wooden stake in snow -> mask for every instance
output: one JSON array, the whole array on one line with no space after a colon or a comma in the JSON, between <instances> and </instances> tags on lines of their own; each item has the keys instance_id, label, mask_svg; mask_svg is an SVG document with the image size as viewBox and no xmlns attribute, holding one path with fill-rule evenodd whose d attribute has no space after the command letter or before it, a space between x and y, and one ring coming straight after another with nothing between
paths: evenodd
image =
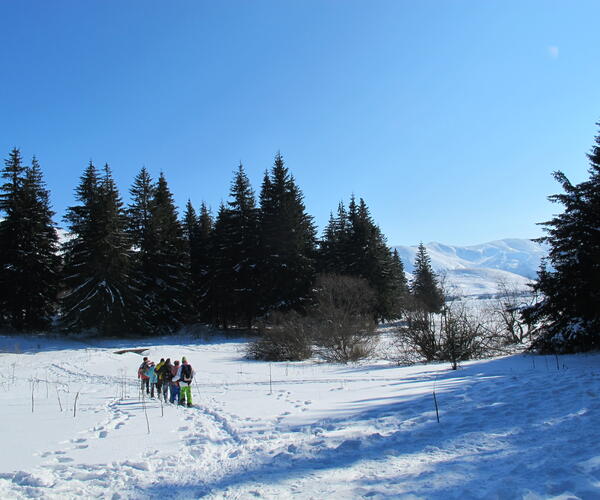
<instances>
[{"instance_id":1,"label":"wooden stake in snow","mask_svg":"<svg viewBox=\"0 0 600 500\"><path fill-rule=\"evenodd\" d=\"M147 426L148 434L150 434L150 429L148 416L146 406L145 393L142 389L142 403L144 411L147 424Z\"/></svg>"},{"instance_id":2,"label":"wooden stake in snow","mask_svg":"<svg viewBox=\"0 0 600 500\"><path fill-rule=\"evenodd\" d=\"M272 368L270 363L269 366L269 375L270 381L269 379L270 387L270 396L272 393Z\"/></svg>"},{"instance_id":3,"label":"wooden stake in snow","mask_svg":"<svg viewBox=\"0 0 600 500\"><path fill-rule=\"evenodd\" d=\"M77 402L78 400L79 392L77 392L75 397L74 404L74 409L73 407L74 413L73 412L74 419L76 416Z\"/></svg>"},{"instance_id":4,"label":"wooden stake in snow","mask_svg":"<svg viewBox=\"0 0 600 500\"><path fill-rule=\"evenodd\" d=\"M435 391L434 389L433 394L434 401L436 412L437 422L440 423L439 413L438 409L438 405Z\"/></svg>"},{"instance_id":5,"label":"wooden stake in snow","mask_svg":"<svg viewBox=\"0 0 600 500\"><path fill-rule=\"evenodd\" d=\"M435 389L436 384L437 380L437 374L436 377L434 380L433 392L433 396L436 412L436 416L438 424L440 423L439 412L438 406Z\"/></svg>"},{"instance_id":6,"label":"wooden stake in snow","mask_svg":"<svg viewBox=\"0 0 600 500\"><path fill-rule=\"evenodd\" d=\"M63 410L61 402L59 393L58 386L56 386L56 392L59 406L61 413Z\"/></svg>"}]
</instances>

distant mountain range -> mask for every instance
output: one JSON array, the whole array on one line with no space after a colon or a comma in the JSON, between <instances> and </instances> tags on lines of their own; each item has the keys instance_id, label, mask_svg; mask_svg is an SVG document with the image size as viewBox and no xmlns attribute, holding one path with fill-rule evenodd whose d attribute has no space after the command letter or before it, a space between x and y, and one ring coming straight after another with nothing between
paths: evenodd
<instances>
[{"instance_id":1,"label":"distant mountain range","mask_svg":"<svg viewBox=\"0 0 600 500\"><path fill-rule=\"evenodd\" d=\"M547 247L526 239L505 239L477 245L469 246L455 246L432 242L425 245L434 270L439 274L445 277L446 284L457 289L465 296L484 296L496 293L499 282L511 283L520 288L526 289L526 284L536 278L538 269L542 258L547 255ZM413 268L417 246L395 246L410 278Z\"/></svg>"}]
</instances>

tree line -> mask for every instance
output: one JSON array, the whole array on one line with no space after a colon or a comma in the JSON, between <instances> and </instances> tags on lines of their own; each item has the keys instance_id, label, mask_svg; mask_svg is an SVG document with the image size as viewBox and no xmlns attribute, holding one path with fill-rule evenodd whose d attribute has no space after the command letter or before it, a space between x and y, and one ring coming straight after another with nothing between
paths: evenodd
<instances>
[{"instance_id":1,"label":"tree line","mask_svg":"<svg viewBox=\"0 0 600 500\"><path fill-rule=\"evenodd\" d=\"M34 157L30 166L24 164L19 150L13 148L4 164L0 194L0 322L18 331L39 331L55 328L65 332L95 332L105 335L172 333L185 324L204 323L221 328L250 328L277 313L292 311L302 315L314 307L319 275L340 275L361 278L374 293L369 314L375 322L399 318L410 300L421 300L421 278L416 279L411 294L399 256L388 247L384 236L372 218L365 200L351 197L347 206L341 201L319 240L313 219L306 211L302 192L278 152L271 168L265 172L258 198L241 164L235 170L228 198L214 215L204 202L197 211L189 200L180 219L164 173L155 181L144 167L136 176L130 188L130 204L124 205L108 164L99 170L91 161L84 170L75 191L75 203L66 210L67 233L62 243L59 239L49 196L38 161ZM436 287L435 278L427 277L425 288ZM432 269L422 266L426 275L434 276Z\"/></svg>"}]
</instances>

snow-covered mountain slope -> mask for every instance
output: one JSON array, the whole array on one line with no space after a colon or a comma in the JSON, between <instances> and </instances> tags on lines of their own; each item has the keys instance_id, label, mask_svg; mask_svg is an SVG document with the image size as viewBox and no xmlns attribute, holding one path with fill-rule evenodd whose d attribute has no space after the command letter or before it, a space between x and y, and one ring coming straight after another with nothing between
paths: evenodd
<instances>
[{"instance_id":1,"label":"snow-covered mountain slope","mask_svg":"<svg viewBox=\"0 0 600 500\"><path fill-rule=\"evenodd\" d=\"M495 293L499 282L512 283L521 288L525 288L526 284L535 278L541 259L548 253L545 247L530 240L522 239L505 239L477 245L461 247L432 242L425 245L433 267L436 272L445 277L446 286L458 288L463 294L468 296ZM408 274L413 272L417 246L395 246Z\"/></svg>"}]
</instances>

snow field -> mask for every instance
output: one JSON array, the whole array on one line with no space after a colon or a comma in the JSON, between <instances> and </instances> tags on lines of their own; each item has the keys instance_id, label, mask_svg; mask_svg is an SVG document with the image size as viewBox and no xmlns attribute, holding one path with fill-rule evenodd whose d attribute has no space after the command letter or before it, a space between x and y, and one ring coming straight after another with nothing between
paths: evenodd
<instances>
[{"instance_id":1,"label":"snow field","mask_svg":"<svg viewBox=\"0 0 600 500\"><path fill-rule=\"evenodd\" d=\"M187 357L198 374L193 389L195 408L161 405L158 400L140 400L135 374L142 356L134 353L114 354L117 349L141 346L123 341L88 344L62 341L32 341L2 337L0 388L1 415L0 438L5 451L0 458L0 498L102 498L113 499L164 498L299 498L303 499L346 498L386 499L391 498L514 498L535 499L600 498L600 450L597 431L600 420L600 354L555 357L521 355L466 363L455 373L445 364L399 367L382 360L344 366L311 362L270 364L242 359L243 340L222 340L202 344L188 339L152 339L145 346L150 359ZM441 422L437 423L432 393L435 388ZM77 415L73 416L74 400L78 392Z\"/></svg>"}]
</instances>

